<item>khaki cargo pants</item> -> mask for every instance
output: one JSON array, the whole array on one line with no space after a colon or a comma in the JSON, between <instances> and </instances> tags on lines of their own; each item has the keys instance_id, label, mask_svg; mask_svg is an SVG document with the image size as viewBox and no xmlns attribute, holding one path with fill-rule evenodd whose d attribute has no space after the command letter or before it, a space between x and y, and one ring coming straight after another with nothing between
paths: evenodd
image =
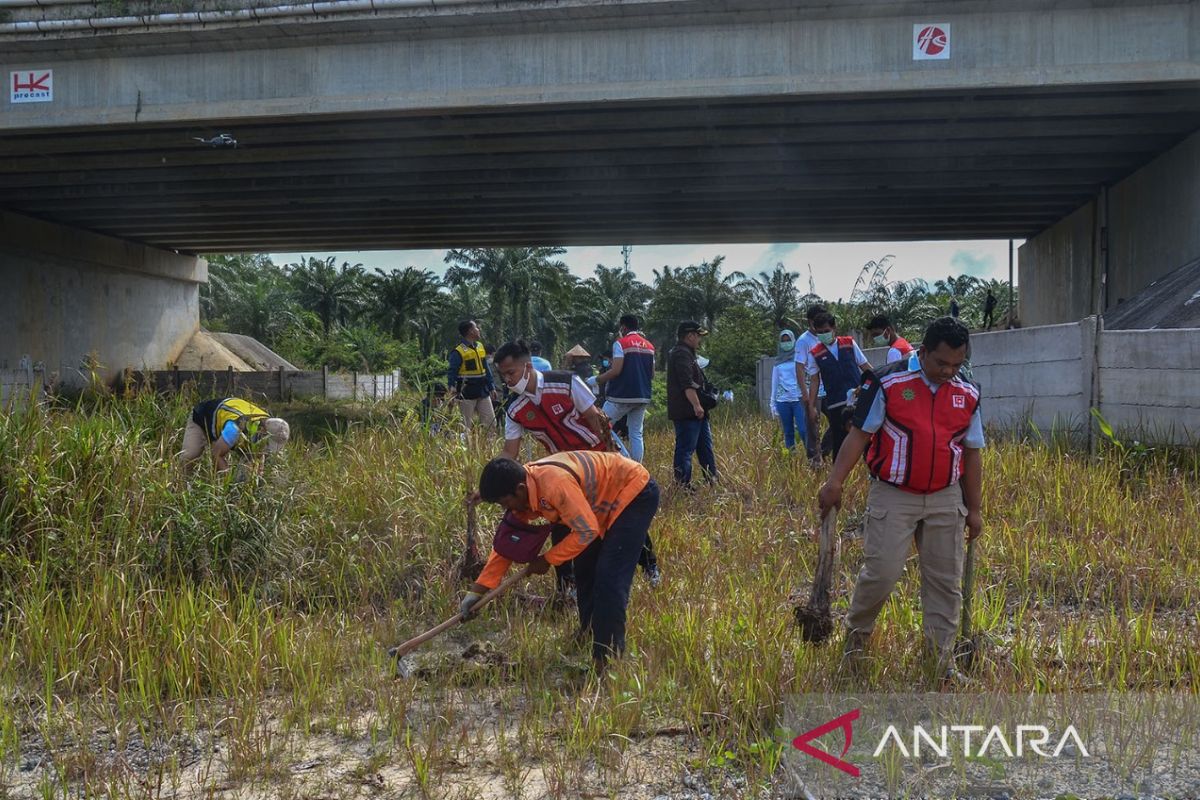
<instances>
[{"instance_id":1,"label":"khaki cargo pants","mask_svg":"<svg viewBox=\"0 0 1200 800\"><path fill-rule=\"evenodd\" d=\"M847 619L847 630L866 636L873 630L878 615L902 574L914 540L917 548L920 576L920 596L923 615L923 628L927 644L939 660L948 658L956 639L962 600L961 583L963 569L966 510L960 486L956 484L934 493L923 495L906 492L876 479L869 490L863 538L865 560L856 582Z\"/></svg>"},{"instance_id":2,"label":"khaki cargo pants","mask_svg":"<svg viewBox=\"0 0 1200 800\"><path fill-rule=\"evenodd\" d=\"M462 414L466 428L471 429L475 425L487 426L496 424L494 408L489 394L483 397L469 400L460 398L456 401Z\"/></svg>"}]
</instances>

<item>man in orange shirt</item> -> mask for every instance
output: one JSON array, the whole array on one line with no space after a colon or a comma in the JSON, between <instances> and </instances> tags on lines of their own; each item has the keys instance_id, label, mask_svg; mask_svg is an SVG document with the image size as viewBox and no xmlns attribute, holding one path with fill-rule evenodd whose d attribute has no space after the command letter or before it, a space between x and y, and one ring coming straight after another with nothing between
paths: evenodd
<instances>
[{"instance_id":1,"label":"man in orange shirt","mask_svg":"<svg viewBox=\"0 0 1200 800\"><path fill-rule=\"evenodd\" d=\"M599 669L610 655L619 655L625 648L625 624L631 584L649 529L659 503L659 488L642 464L612 452L566 451L523 465L502 455L488 463L481 474L479 490L482 500L498 504L526 523L538 518L568 526L571 534L530 562L536 575L573 559L581 633L591 630L593 637L593 659ZM483 571L463 599L460 609L466 619L482 594L499 585L512 562L493 550Z\"/></svg>"}]
</instances>

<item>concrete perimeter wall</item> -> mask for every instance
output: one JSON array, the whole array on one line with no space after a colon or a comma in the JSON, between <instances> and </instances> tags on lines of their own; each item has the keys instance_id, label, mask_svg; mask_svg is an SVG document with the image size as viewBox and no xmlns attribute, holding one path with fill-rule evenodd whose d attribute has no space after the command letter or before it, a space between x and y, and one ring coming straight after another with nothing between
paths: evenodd
<instances>
[{"instance_id":1,"label":"concrete perimeter wall","mask_svg":"<svg viewBox=\"0 0 1200 800\"><path fill-rule=\"evenodd\" d=\"M1019 317L1025 326L1070 322L1108 310L1174 270L1200 258L1200 133L1196 133L1046 230L1032 238L1021 247L1019 264L1020 300Z\"/></svg>"},{"instance_id":2,"label":"concrete perimeter wall","mask_svg":"<svg viewBox=\"0 0 1200 800\"><path fill-rule=\"evenodd\" d=\"M117 388L148 386L159 392L170 393L194 385L201 394L209 396L238 396L267 401L302 399L348 400L366 402L386 400L401 390L401 374L399 370L380 374L344 372L289 370L281 369L268 371L205 370L201 371L180 370L134 371L120 377Z\"/></svg>"},{"instance_id":3,"label":"concrete perimeter wall","mask_svg":"<svg viewBox=\"0 0 1200 800\"><path fill-rule=\"evenodd\" d=\"M1096 408L1119 432L1157 443L1187 444L1200 443L1200 329L1103 331L1094 316L1075 323L972 334L972 375L981 388L983 420L991 428L1018 432L1034 426L1042 432L1062 431L1084 438L1094 431L1090 408ZM883 366L886 350L874 348L863 351L874 365ZM765 357L759 364L759 375L769 378L774 359ZM759 384L759 397L766 411L769 388Z\"/></svg>"},{"instance_id":4,"label":"concrete perimeter wall","mask_svg":"<svg viewBox=\"0 0 1200 800\"><path fill-rule=\"evenodd\" d=\"M84 382L80 367L94 358L101 378L108 382L124 368L162 368L175 358L199 326L199 285L207 279L207 265L203 260L0 211L0 352L0 367L15 367L25 355L45 367L47 378L70 386Z\"/></svg>"}]
</instances>

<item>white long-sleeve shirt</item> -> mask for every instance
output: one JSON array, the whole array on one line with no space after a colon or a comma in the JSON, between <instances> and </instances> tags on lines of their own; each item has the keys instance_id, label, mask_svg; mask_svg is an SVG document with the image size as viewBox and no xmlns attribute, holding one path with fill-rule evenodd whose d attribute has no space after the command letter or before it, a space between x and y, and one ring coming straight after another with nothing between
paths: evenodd
<instances>
[{"instance_id":1,"label":"white long-sleeve shirt","mask_svg":"<svg viewBox=\"0 0 1200 800\"><path fill-rule=\"evenodd\" d=\"M771 402L799 402L802 398L796 379L795 362L788 360L780 363L776 363L772 370L771 393Z\"/></svg>"}]
</instances>

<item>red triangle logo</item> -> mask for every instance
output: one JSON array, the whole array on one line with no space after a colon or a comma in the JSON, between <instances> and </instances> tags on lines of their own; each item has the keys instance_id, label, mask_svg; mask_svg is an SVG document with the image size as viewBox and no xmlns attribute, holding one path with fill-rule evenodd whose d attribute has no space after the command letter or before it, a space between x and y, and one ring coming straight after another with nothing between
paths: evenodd
<instances>
[{"instance_id":1,"label":"red triangle logo","mask_svg":"<svg viewBox=\"0 0 1200 800\"><path fill-rule=\"evenodd\" d=\"M852 723L860 717L861 709L855 709L797 736L792 743L795 748L823 762L856 778L860 776L860 770L852 764L815 747L808 743L834 730L842 729L845 744L841 756L845 756L851 746L853 737Z\"/></svg>"}]
</instances>

